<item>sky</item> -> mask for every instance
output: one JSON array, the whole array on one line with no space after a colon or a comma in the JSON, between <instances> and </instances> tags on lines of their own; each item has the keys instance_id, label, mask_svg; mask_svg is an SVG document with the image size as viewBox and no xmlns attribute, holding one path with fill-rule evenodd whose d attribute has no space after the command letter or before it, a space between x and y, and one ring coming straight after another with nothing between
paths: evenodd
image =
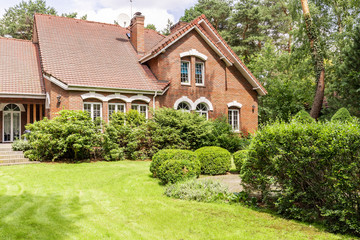
<instances>
[{"instance_id":1,"label":"sky","mask_svg":"<svg viewBox=\"0 0 360 240\"><path fill-rule=\"evenodd\" d=\"M59 14L63 13L78 12L78 17L87 14L87 20L109 23L115 23L113 21L118 19L119 14L124 13L130 16L131 14L131 5L130 0L46 0L47 5L55 8ZM145 25L150 24L154 24L159 31L165 28L169 18L175 24L184 13L184 10L194 5L198 0L132 0L132 13L138 12L142 12L145 17ZM5 12L5 10L21 2L21 0L0 0L0 18Z\"/></svg>"}]
</instances>

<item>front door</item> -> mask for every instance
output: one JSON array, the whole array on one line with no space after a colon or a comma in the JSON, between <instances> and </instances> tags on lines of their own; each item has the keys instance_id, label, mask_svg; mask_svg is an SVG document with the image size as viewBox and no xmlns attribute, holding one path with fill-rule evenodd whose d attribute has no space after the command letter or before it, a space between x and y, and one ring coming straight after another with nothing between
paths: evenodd
<instances>
[{"instance_id":1,"label":"front door","mask_svg":"<svg viewBox=\"0 0 360 240\"><path fill-rule=\"evenodd\" d=\"M20 138L21 134L21 112L19 107L15 104L9 104L4 107L3 116L3 142L12 142L15 140Z\"/></svg>"}]
</instances>

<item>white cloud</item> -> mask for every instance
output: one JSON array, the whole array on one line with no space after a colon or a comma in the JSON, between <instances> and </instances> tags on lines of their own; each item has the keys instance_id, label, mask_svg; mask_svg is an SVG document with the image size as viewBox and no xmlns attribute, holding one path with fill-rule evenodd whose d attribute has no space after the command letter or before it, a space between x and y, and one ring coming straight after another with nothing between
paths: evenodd
<instances>
[{"instance_id":1,"label":"white cloud","mask_svg":"<svg viewBox=\"0 0 360 240\"><path fill-rule=\"evenodd\" d=\"M93 21L103 22L110 23L114 23L114 20L118 20L118 15L122 13L126 13L130 18L130 8L120 8L116 9L108 8L103 8L96 11L94 10L82 11L84 10L74 10L81 16L87 14L87 19ZM173 22L175 21L174 16L168 13L165 9L151 8L142 8L141 11L145 18L145 25L150 24L154 24L158 30L163 30L166 26L168 18ZM134 15L134 13L141 10L135 8L134 7L132 11Z\"/></svg>"},{"instance_id":2,"label":"white cloud","mask_svg":"<svg viewBox=\"0 0 360 240\"><path fill-rule=\"evenodd\" d=\"M131 18L130 7L130 0L61 0L63 1L55 0L46 0L47 5L53 7L60 13L78 12L80 17L88 13L88 20L110 23L113 23L117 18L120 13L127 13ZM185 9L195 4L198 0L132 0L133 9L132 13L139 11L145 15L145 23L146 25L150 23L155 24L158 30L165 28L168 18L173 22L178 21L179 17L183 14ZM0 0L0 18L5 12L5 10L21 2L21 0Z\"/></svg>"}]
</instances>

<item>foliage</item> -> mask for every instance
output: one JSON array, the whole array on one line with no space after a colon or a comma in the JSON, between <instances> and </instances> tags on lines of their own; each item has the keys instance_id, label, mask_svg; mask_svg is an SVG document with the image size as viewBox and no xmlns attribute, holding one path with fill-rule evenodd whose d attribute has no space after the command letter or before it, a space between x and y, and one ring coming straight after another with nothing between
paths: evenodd
<instances>
[{"instance_id":1,"label":"foliage","mask_svg":"<svg viewBox=\"0 0 360 240\"><path fill-rule=\"evenodd\" d=\"M329 102L333 105L335 105L335 109L342 107L346 107L352 114L359 117L360 115L360 104L359 97L360 81L359 83L360 75L360 61L359 63L360 55L360 24L357 27L348 39L350 39L351 43L347 44L344 48L341 58L338 63L334 63L341 66L339 68L334 70L335 77L334 77L329 94Z\"/></svg>"},{"instance_id":2,"label":"foliage","mask_svg":"<svg viewBox=\"0 0 360 240\"><path fill-rule=\"evenodd\" d=\"M162 30L161 29L160 33L166 36L170 35L171 31L171 27L173 24L173 22L169 19L168 19L166 27Z\"/></svg>"},{"instance_id":3,"label":"foliage","mask_svg":"<svg viewBox=\"0 0 360 240\"><path fill-rule=\"evenodd\" d=\"M231 154L225 149L218 147L212 146L214 147L203 147L195 151L197 157L200 162L201 166L201 173L211 175L223 174L229 171L231 163Z\"/></svg>"},{"instance_id":4,"label":"foliage","mask_svg":"<svg viewBox=\"0 0 360 240\"><path fill-rule=\"evenodd\" d=\"M31 149L31 146L29 142L25 140L22 140L18 139L13 142L11 146L12 146L12 150L15 151L27 151Z\"/></svg>"},{"instance_id":5,"label":"foliage","mask_svg":"<svg viewBox=\"0 0 360 240\"><path fill-rule=\"evenodd\" d=\"M246 158L248 154L248 150L242 150L235 152L233 155L234 164L235 164L237 171L239 171L240 172L243 165L246 160Z\"/></svg>"},{"instance_id":6,"label":"foliage","mask_svg":"<svg viewBox=\"0 0 360 240\"><path fill-rule=\"evenodd\" d=\"M351 121L352 119L352 118L349 112L346 108L342 108L340 109L335 113L331 119L331 121L340 121L344 122Z\"/></svg>"},{"instance_id":7,"label":"foliage","mask_svg":"<svg viewBox=\"0 0 360 240\"><path fill-rule=\"evenodd\" d=\"M161 108L155 111L152 121L151 129L153 138L154 145L160 149L165 148L172 148L189 149L193 150L209 144L209 137L211 134L211 127L210 122L203 117L198 114L175 110L170 108Z\"/></svg>"},{"instance_id":8,"label":"foliage","mask_svg":"<svg viewBox=\"0 0 360 240\"><path fill-rule=\"evenodd\" d=\"M144 116L139 113L135 110L131 110L127 113L117 112L112 114L110 122L105 127L103 147L105 156L105 160L121 160L125 157L129 159L146 159L152 156L152 143L149 130L149 127Z\"/></svg>"},{"instance_id":9,"label":"foliage","mask_svg":"<svg viewBox=\"0 0 360 240\"><path fill-rule=\"evenodd\" d=\"M271 203L270 199L274 199L275 206L278 212L286 217L309 221L322 221L329 230L336 232L347 232L360 235L360 197L359 193L360 183L360 127L359 122L355 121L345 123L339 122L301 123L294 121L289 123L276 122L272 125L266 126L254 136L249 147L249 154L241 170L242 183L248 191L260 191L262 201Z\"/></svg>"},{"instance_id":10,"label":"foliage","mask_svg":"<svg viewBox=\"0 0 360 240\"><path fill-rule=\"evenodd\" d=\"M311 123L315 122L315 119L311 117L309 113L304 110L299 111L293 118L293 121L296 121L302 123Z\"/></svg>"},{"instance_id":11,"label":"foliage","mask_svg":"<svg viewBox=\"0 0 360 240\"><path fill-rule=\"evenodd\" d=\"M52 7L47 6L45 0L30 0L27 2L23 0L20 3L6 10L4 15L0 20L0 36L11 36L12 38L16 38L30 40L32 39L33 26L34 16L35 13L39 13L53 15L58 15L57 11ZM62 14L62 16L72 18L76 18L78 13L70 13L68 14ZM86 15L80 18L82 19L86 19Z\"/></svg>"},{"instance_id":12,"label":"foliage","mask_svg":"<svg viewBox=\"0 0 360 240\"><path fill-rule=\"evenodd\" d=\"M160 167L165 161L172 160L179 160L196 161L196 154L193 152L188 150L172 149L164 149L159 151L153 156L152 161L150 167L150 172L152 172L153 176L156 177L159 175L159 171Z\"/></svg>"},{"instance_id":13,"label":"foliage","mask_svg":"<svg viewBox=\"0 0 360 240\"><path fill-rule=\"evenodd\" d=\"M179 19L182 21L189 22L203 14L207 17L212 24L218 31L224 29L228 26L228 18L230 14L232 9L231 4L232 6L232 0L199 0L194 6L190 8L185 10L184 16Z\"/></svg>"},{"instance_id":14,"label":"foliage","mask_svg":"<svg viewBox=\"0 0 360 240\"><path fill-rule=\"evenodd\" d=\"M91 118L87 112L63 110L58 113L59 115L51 120L45 119L26 126L26 129L32 132L26 136L32 149L24 153L32 160L43 161L58 161L63 159L80 160L92 158L96 152L96 147L100 146L101 139L100 126L95 122Z\"/></svg>"},{"instance_id":15,"label":"foliage","mask_svg":"<svg viewBox=\"0 0 360 240\"><path fill-rule=\"evenodd\" d=\"M190 200L202 202L211 202L227 200L229 198L230 194L226 186L219 182L210 180L202 179L192 179L184 182L180 182L170 185L166 189L165 194L166 196L184 200Z\"/></svg>"},{"instance_id":16,"label":"foliage","mask_svg":"<svg viewBox=\"0 0 360 240\"><path fill-rule=\"evenodd\" d=\"M179 159L177 160L168 160L162 163L159 168L157 172L158 172L158 177L161 181L163 184L179 182L190 178L195 178L199 176L200 175L200 171L201 169L199 161L197 159L193 160Z\"/></svg>"},{"instance_id":17,"label":"foliage","mask_svg":"<svg viewBox=\"0 0 360 240\"><path fill-rule=\"evenodd\" d=\"M155 31L157 31L156 26L153 24L147 24L145 28L147 29L151 29Z\"/></svg>"}]
</instances>

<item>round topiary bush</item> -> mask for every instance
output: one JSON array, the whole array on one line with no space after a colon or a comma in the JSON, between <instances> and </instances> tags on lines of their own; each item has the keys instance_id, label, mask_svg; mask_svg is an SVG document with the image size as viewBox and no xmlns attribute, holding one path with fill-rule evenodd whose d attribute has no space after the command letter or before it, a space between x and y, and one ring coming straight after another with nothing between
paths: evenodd
<instances>
[{"instance_id":1,"label":"round topiary bush","mask_svg":"<svg viewBox=\"0 0 360 240\"><path fill-rule=\"evenodd\" d=\"M199 161L196 159L192 161L188 160L180 159L182 160L168 160L162 163L159 168L157 173L159 178L163 184L169 183L173 183L181 181L186 179L198 177L200 173L200 169L201 169Z\"/></svg>"},{"instance_id":2,"label":"round topiary bush","mask_svg":"<svg viewBox=\"0 0 360 240\"><path fill-rule=\"evenodd\" d=\"M302 110L298 112L293 118L293 120L301 123L311 123L315 122L315 119L311 117L309 113L304 110Z\"/></svg>"},{"instance_id":3,"label":"round topiary bush","mask_svg":"<svg viewBox=\"0 0 360 240\"><path fill-rule=\"evenodd\" d=\"M195 161L196 159L196 154L193 152L188 150L172 149L164 149L159 151L152 157L152 161L150 166L150 170L155 178L156 177L158 176L158 170L162 163L168 160L184 160Z\"/></svg>"},{"instance_id":4,"label":"round topiary bush","mask_svg":"<svg viewBox=\"0 0 360 240\"><path fill-rule=\"evenodd\" d=\"M200 162L201 166L201 173L211 175L223 174L229 171L231 163L231 155L229 151L220 147L216 147L212 146L214 147L203 147L195 151L196 155Z\"/></svg>"},{"instance_id":5,"label":"round topiary bush","mask_svg":"<svg viewBox=\"0 0 360 240\"><path fill-rule=\"evenodd\" d=\"M243 163L245 162L248 152L248 150L242 150L235 152L233 155L234 164L235 164L237 171L239 171L240 173Z\"/></svg>"},{"instance_id":6,"label":"round topiary bush","mask_svg":"<svg viewBox=\"0 0 360 240\"><path fill-rule=\"evenodd\" d=\"M344 122L351 121L352 119L352 118L349 112L346 108L341 108L332 116L331 121L337 121Z\"/></svg>"}]
</instances>

